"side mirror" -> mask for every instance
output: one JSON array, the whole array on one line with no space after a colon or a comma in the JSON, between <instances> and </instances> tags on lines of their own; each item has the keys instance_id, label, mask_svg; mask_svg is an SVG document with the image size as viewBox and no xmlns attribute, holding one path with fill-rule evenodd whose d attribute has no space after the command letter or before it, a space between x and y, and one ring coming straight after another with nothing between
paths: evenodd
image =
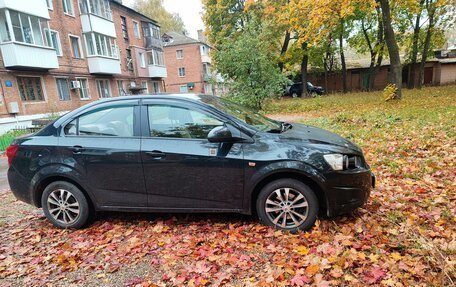
<instances>
[{"instance_id":1,"label":"side mirror","mask_svg":"<svg viewBox=\"0 0 456 287\"><path fill-rule=\"evenodd\" d=\"M225 126L219 126L214 128L209 132L208 137L208 141L213 143L228 142L233 142L234 139L231 132L228 127L224 125Z\"/></svg>"}]
</instances>

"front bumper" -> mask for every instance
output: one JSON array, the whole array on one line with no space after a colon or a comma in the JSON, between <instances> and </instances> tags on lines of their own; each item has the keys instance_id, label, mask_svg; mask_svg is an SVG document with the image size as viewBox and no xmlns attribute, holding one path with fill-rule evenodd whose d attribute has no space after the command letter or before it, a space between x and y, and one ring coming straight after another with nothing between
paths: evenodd
<instances>
[{"instance_id":1,"label":"front bumper","mask_svg":"<svg viewBox=\"0 0 456 287\"><path fill-rule=\"evenodd\" d=\"M326 175L325 176L326 180L325 184L326 188L325 192L327 201L327 216L332 217L348 213L365 204L369 198L371 190L375 187L375 175L368 169L358 169L354 170L332 172Z\"/></svg>"}]
</instances>

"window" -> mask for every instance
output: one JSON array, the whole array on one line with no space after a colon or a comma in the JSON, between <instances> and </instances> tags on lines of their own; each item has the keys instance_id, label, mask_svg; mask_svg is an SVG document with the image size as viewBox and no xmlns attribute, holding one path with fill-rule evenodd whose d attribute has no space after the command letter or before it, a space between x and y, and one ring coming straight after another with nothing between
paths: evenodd
<instances>
[{"instance_id":1,"label":"window","mask_svg":"<svg viewBox=\"0 0 456 287\"><path fill-rule=\"evenodd\" d=\"M89 56L103 56L118 59L118 48L114 38L103 35L96 33L84 33L84 37L87 48L87 52Z\"/></svg>"},{"instance_id":2,"label":"window","mask_svg":"<svg viewBox=\"0 0 456 287\"><path fill-rule=\"evenodd\" d=\"M126 65L128 70L132 71L134 70L132 56L131 49L126 49Z\"/></svg>"},{"instance_id":3,"label":"window","mask_svg":"<svg viewBox=\"0 0 456 287\"><path fill-rule=\"evenodd\" d=\"M148 53L148 64L150 65L165 66L164 59L163 51L155 50L155 49L146 53Z\"/></svg>"},{"instance_id":4,"label":"window","mask_svg":"<svg viewBox=\"0 0 456 287\"><path fill-rule=\"evenodd\" d=\"M11 41L11 37L9 29L9 24L7 23L5 11L7 10L3 9L1 10L0 11L0 23L3 23L1 24L0 25L0 31L1 41L3 42L7 42Z\"/></svg>"},{"instance_id":5,"label":"window","mask_svg":"<svg viewBox=\"0 0 456 287\"><path fill-rule=\"evenodd\" d=\"M207 55L208 53L208 48L207 50L206 46L202 45L201 48L201 55Z\"/></svg>"},{"instance_id":6,"label":"window","mask_svg":"<svg viewBox=\"0 0 456 287\"><path fill-rule=\"evenodd\" d=\"M50 33L51 41L52 45L56 51L57 56L62 56L62 49L58 32L56 31L51 30Z\"/></svg>"},{"instance_id":7,"label":"window","mask_svg":"<svg viewBox=\"0 0 456 287\"><path fill-rule=\"evenodd\" d=\"M98 93L100 98L108 98L112 97L111 92L111 90L109 80L96 80L97 87Z\"/></svg>"},{"instance_id":8,"label":"window","mask_svg":"<svg viewBox=\"0 0 456 287\"><path fill-rule=\"evenodd\" d=\"M222 126L223 122L210 115L197 111L175 106L163 105L152 105L148 107L150 133L150 137L187 138L206 139L209 132L214 128L218 126Z\"/></svg>"},{"instance_id":9,"label":"window","mask_svg":"<svg viewBox=\"0 0 456 287\"><path fill-rule=\"evenodd\" d=\"M81 13L82 14L84 14L91 13L106 19L111 20L112 20L112 13L110 7L109 0L79 0L79 5Z\"/></svg>"},{"instance_id":10,"label":"window","mask_svg":"<svg viewBox=\"0 0 456 287\"><path fill-rule=\"evenodd\" d=\"M134 34L137 39L140 39L141 35L140 37L140 27L138 22L134 21L133 22L133 26Z\"/></svg>"},{"instance_id":11,"label":"window","mask_svg":"<svg viewBox=\"0 0 456 287\"><path fill-rule=\"evenodd\" d=\"M88 84L88 80L86 79L77 79L77 82L78 80L80 84L79 95L81 100L85 100L90 99L89 89Z\"/></svg>"},{"instance_id":12,"label":"window","mask_svg":"<svg viewBox=\"0 0 456 287\"><path fill-rule=\"evenodd\" d=\"M179 77L185 77L185 68L184 67L180 67L178 70L178 73Z\"/></svg>"},{"instance_id":13,"label":"window","mask_svg":"<svg viewBox=\"0 0 456 287\"><path fill-rule=\"evenodd\" d=\"M124 81L122 80L117 80L117 82L118 92L119 96L126 96L127 94L124 87Z\"/></svg>"},{"instance_id":14,"label":"window","mask_svg":"<svg viewBox=\"0 0 456 287\"><path fill-rule=\"evenodd\" d=\"M184 57L183 50L176 50L176 55L177 59L183 59Z\"/></svg>"},{"instance_id":15,"label":"window","mask_svg":"<svg viewBox=\"0 0 456 287\"><path fill-rule=\"evenodd\" d=\"M88 113L83 115L69 123L64 129L65 135L103 136L129 137L133 136L134 118L134 106L116 106L118 107L107 108Z\"/></svg>"},{"instance_id":16,"label":"window","mask_svg":"<svg viewBox=\"0 0 456 287\"><path fill-rule=\"evenodd\" d=\"M180 93L187 93L188 91L188 86L186 85L181 85L180 88Z\"/></svg>"},{"instance_id":17,"label":"window","mask_svg":"<svg viewBox=\"0 0 456 287\"><path fill-rule=\"evenodd\" d=\"M21 99L24 101L43 101L44 99L42 86L41 79L40 77L17 77L18 87Z\"/></svg>"},{"instance_id":18,"label":"window","mask_svg":"<svg viewBox=\"0 0 456 287\"><path fill-rule=\"evenodd\" d=\"M120 16L121 20L121 26L123 38L126 40L128 40L128 35L127 22L125 17L124 16Z\"/></svg>"},{"instance_id":19,"label":"window","mask_svg":"<svg viewBox=\"0 0 456 287\"><path fill-rule=\"evenodd\" d=\"M148 88L148 86L147 81L143 81L142 80L141 85L143 89L143 93L147 94L149 93Z\"/></svg>"},{"instance_id":20,"label":"window","mask_svg":"<svg viewBox=\"0 0 456 287\"><path fill-rule=\"evenodd\" d=\"M69 101L70 99L70 92L68 83L68 79L64 78L57 78L56 80L59 99L62 101Z\"/></svg>"},{"instance_id":21,"label":"window","mask_svg":"<svg viewBox=\"0 0 456 287\"><path fill-rule=\"evenodd\" d=\"M73 3L73 1L71 0L62 0L63 9L64 13L65 14L69 15L74 16Z\"/></svg>"},{"instance_id":22,"label":"window","mask_svg":"<svg viewBox=\"0 0 456 287\"><path fill-rule=\"evenodd\" d=\"M145 68L146 66L145 58L144 53L140 52L139 55L140 62L140 66L141 68Z\"/></svg>"},{"instance_id":23,"label":"window","mask_svg":"<svg viewBox=\"0 0 456 287\"><path fill-rule=\"evenodd\" d=\"M50 47L53 45L49 41L50 38L48 21L46 19L21 13L11 10L9 12L14 37L14 41L37 45L42 46ZM0 31L2 34L2 39L8 38L7 39L11 38L8 31L7 27L4 29L0 29Z\"/></svg>"},{"instance_id":24,"label":"window","mask_svg":"<svg viewBox=\"0 0 456 287\"><path fill-rule=\"evenodd\" d=\"M160 82L153 81L152 84L153 89L153 93L160 93Z\"/></svg>"},{"instance_id":25,"label":"window","mask_svg":"<svg viewBox=\"0 0 456 287\"><path fill-rule=\"evenodd\" d=\"M52 1L54 0L46 0L47 6L49 10L53 10L53 2Z\"/></svg>"},{"instance_id":26,"label":"window","mask_svg":"<svg viewBox=\"0 0 456 287\"><path fill-rule=\"evenodd\" d=\"M72 51L72 54L74 58L81 59L82 57L80 46L80 41L79 37L73 36L69 36L70 40L71 47Z\"/></svg>"},{"instance_id":27,"label":"window","mask_svg":"<svg viewBox=\"0 0 456 287\"><path fill-rule=\"evenodd\" d=\"M211 74L211 69L210 64L206 63L203 63L203 74L206 76L210 76Z\"/></svg>"}]
</instances>

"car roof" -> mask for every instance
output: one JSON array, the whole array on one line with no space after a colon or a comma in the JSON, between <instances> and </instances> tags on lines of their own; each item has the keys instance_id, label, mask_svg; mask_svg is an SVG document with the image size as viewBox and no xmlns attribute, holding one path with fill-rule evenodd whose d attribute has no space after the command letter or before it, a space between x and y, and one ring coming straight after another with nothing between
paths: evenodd
<instances>
[{"instance_id":1,"label":"car roof","mask_svg":"<svg viewBox=\"0 0 456 287\"><path fill-rule=\"evenodd\" d=\"M94 102L94 103L98 103L102 102L104 103L120 101L125 100L135 100L158 99L165 99L190 100L207 103L216 98L215 96L203 94L185 93L178 93L180 94L172 93L159 93L155 94L132 95L115 97L102 99Z\"/></svg>"}]
</instances>

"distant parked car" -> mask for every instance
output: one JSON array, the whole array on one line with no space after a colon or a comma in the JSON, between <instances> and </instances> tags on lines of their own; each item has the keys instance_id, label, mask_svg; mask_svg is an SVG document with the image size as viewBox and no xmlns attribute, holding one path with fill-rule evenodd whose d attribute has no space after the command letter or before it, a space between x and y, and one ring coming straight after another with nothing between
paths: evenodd
<instances>
[{"instance_id":1,"label":"distant parked car","mask_svg":"<svg viewBox=\"0 0 456 287\"><path fill-rule=\"evenodd\" d=\"M288 87L287 92L286 90L286 95L291 96L294 98L299 97L301 96L302 92L302 82L297 82L299 83L295 83ZM307 82L307 92L311 95L323 95L325 92L324 88L320 86L314 86L311 82Z\"/></svg>"},{"instance_id":2,"label":"distant parked car","mask_svg":"<svg viewBox=\"0 0 456 287\"><path fill-rule=\"evenodd\" d=\"M92 211L180 212L233 212L246 214L257 213L261 221L282 230L294 231L310 229L314 224L318 213L331 216L347 213L364 204L368 198L375 180L359 146L335 134L312 126L275 121L221 98L201 95L183 94L121 97L91 103L66 114L35 134L16 139L6 150L9 165L8 178L12 192L18 199L42 208L49 221L59 228L82 228L87 222Z\"/></svg>"}]
</instances>

